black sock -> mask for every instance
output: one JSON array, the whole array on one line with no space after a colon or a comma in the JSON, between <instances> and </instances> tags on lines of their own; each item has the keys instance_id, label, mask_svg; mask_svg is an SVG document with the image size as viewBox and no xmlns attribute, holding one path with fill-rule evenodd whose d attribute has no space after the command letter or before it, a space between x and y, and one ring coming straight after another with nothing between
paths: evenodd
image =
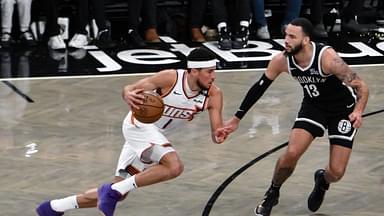
<instances>
[{"instance_id":1,"label":"black sock","mask_svg":"<svg viewBox=\"0 0 384 216\"><path fill-rule=\"evenodd\" d=\"M270 188L270 189L275 190L280 190L281 186L281 185L276 184L273 182L272 181Z\"/></svg>"},{"instance_id":2,"label":"black sock","mask_svg":"<svg viewBox=\"0 0 384 216\"><path fill-rule=\"evenodd\" d=\"M272 182L267 192L269 194L279 194L279 191L281 187L281 185L278 185Z\"/></svg>"}]
</instances>

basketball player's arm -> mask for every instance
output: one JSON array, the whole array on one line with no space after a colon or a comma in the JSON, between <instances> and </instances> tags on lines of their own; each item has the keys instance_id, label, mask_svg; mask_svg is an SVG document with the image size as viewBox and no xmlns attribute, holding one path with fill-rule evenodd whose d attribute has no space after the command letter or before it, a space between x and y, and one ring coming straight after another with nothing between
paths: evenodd
<instances>
[{"instance_id":1,"label":"basketball player's arm","mask_svg":"<svg viewBox=\"0 0 384 216\"><path fill-rule=\"evenodd\" d=\"M144 97L141 93L144 91L151 91L159 89L164 92L171 88L176 80L176 70L165 70L157 73L153 75L140 80L130 85L126 85L123 89L122 96L126 103L132 107L139 109L139 107L135 104L142 104Z\"/></svg>"},{"instance_id":2,"label":"basketball player's arm","mask_svg":"<svg viewBox=\"0 0 384 216\"><path fill-rule=\"evenodd\" d=\"M239 108L231 119L226 122L225 126L229 132L235 131L238 127L240 121L245 115L248 111L261 97L274 80L283 72L288 70L287 62L286 57L283 53L280 53L275 56L272 59L269 63L265 73L262 76L248 91L241 104Z\"/></svg>"},{"instance_id":3,"label":"basketball player's arm","mask_svg":"<svg viewBox=\"0 0 384 216\"><path fill-rule=\"evenodd\" d=\"M358 76L356 72L352 71L351 69L336 52L334 49L330 48L326 49L322 57L322 64L323 70L327 73L333 74L339 78L345 84L351 87L356 90L357 94L357 102L355 106L354 110L349 116L350 121L353 123L353 128L359 128L362 124L362 114L366 106L368 100L369 90L367 84Z\"/></svg>"},{"instance_id":4,"label":"basketball player's arm","mask_svg":"<svg viewBox=\"0 0 384 216\"><path fill-rule=\"evenodd\" d=\"M212 140L213 142L218 144L223 143L227 136L226 128L225 130L223 127L222 111L223 107L223 95L221 90L215 86L212 86L210 91L209 92L208 103L207 107L209 114L210 123L211 129L211 134Z\"/></svg>"}]
</instances>

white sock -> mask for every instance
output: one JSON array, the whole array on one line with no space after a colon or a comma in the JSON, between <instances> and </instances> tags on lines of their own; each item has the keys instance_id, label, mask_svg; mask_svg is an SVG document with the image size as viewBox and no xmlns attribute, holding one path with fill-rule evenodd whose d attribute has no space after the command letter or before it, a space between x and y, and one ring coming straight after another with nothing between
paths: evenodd
<instances>
[{"instance_id":1,"label":"white sock","mask_svg":"<svg viewBox=\"0 0 384 216\"><path fill-rule=\"evenodd\" d=\"M218 30L220 30L222 28L226 28L227 26L226 22L220 22L217 26Z\"/></svg>"},{"instance_id":2,"label":"white sock","mask_svg":"<svg viewBox=\"0 0 384 216\"><path fill-rule=\"evenodd\" d=\"M240 21L240 26L249 27L249 21Z\"/></svg>"},{"instance_id":3,"label":"white sock","mask_svg":"<svg viewBox=\"0 0 384 216\"><path fill-rule=\"evenodd\" d=\"M111 186L112 189L117 191L121 193L123 195L133 190L138 187L136 184L135 179L135 175L134 175L122 181L116 183Z\"/></svg>"},{"instance_id":4,"label":"white sock","mask_svg":"<svg viewBox=\"0 0 384 216\"><path fill-rule=\"evenodd\" d=\"M64 212L71 209L79 208L76 197L76 195L75 195L60 199L56 199L51 201L50 204L53 210L57 211L58 212Z\"/></svg>"}]
</instances>

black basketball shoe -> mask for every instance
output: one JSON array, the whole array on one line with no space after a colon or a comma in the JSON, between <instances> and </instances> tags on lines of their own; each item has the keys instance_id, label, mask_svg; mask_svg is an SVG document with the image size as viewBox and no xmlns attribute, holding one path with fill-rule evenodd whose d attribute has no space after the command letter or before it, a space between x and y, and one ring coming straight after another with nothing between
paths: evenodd
<instances>
[{"instance_id":1,"label":"black basketball shoe","mask_svg":"<svg viewBox=\"0 0 384 216\"><path fill-rule=\"evenodd\" d=\"M219 34L218 44L218 48L222 50L230 50L232 47L231 35L227 28L225 27L224 27L220 29Z\"/></svg>"},{"instance_id":2,"label":"black basketball shoe","mask_svg":"<svg viewBox=\"0 0 384 216\"><path fill-rule=\"evenodd\" d=\"M315 172L314 177L315 181L315 185L313 190L309 196L308 201L308 209L313 212L316 212L320 207L323 201L326 190L330 189L329 188L329 183L326 182L324 178L325 169L320 169Z\"/></svg>"},{"instance_id":3,"label":"black basketball shoe","mask_svg":"<svg viewBox=\"0 0 384 216\"><path fill-rule=\"evenodd\" d=\"M269 189L265 194L264 198L261 202L254 210L254 214L257 216L269 216L271 212L273 206L277 205L278 204L279 194L279 190L277 190Z\"/></svg>"},{"instance_id":4,"label":"black basketball shoe","mask_svg":"<svg viewBox=\"0 0 384 216\"><path fill-rule=\"evenodd\" d=\"M246 48L248 45L249 30L248 27L242 26L235 36L233 41L232 42L232 48L235 49L239 49Z\"/></svg>"}]
</instances>

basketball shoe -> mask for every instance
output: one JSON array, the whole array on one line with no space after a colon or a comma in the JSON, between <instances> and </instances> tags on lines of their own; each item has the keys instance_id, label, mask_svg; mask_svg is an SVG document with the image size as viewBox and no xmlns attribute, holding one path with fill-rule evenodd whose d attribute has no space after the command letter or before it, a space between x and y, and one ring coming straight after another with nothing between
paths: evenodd
<instances>
[{"instance_id":1,"label":"basketball shoe","mask_svg":"<svg viewBox=\"0 0 384 216\"><path fill-rule=\"evenodd\" d=\"M122 198L122 196L118 191L114 190L111 188L111 184L103 184L102 186L98 188L98 194L99 198L98 205L98 209L102 212L104 216L113 216L116 206L117 202Z\"/></svg>"},{"instance_id":2,"label":"basketball shoe","mask_svg":"<svg viewBox=\"0 0 384 216\"><path fill-rule=\"evenodd\" d=\"M239 49L246 48L248 45L249 30L248 27L244 26L241 26L240 30L237 33L234 38L232 42L232 48L235 49Z\"/></svg>"},{"instance_id":3,"label":"basketball shoe","mask_svg":"<svg viewBox=\"0 0 384 216\"><path fill-rule=\"evenodd\" d=\"M257 216L269 216L273 207L274 206L278 204L279 194L279 190L273 189L270 188L266 193L265 192L264 198L261 202L254 210L254 214Z\"/></svg>"},{"instance_id":4,"label":"basketball shoe","mask_svg":"<svg viewBox=\"0 0 384 216\"><path fill-rule=\"evenodd\" d=\"M50 201L46 201L42 203L36 208L36 212L37 212L39 216L61 216L65 214L62 212L58 212L52 209L51 204L50 206Z\"/></svg>"},{"instance_id":5,"label":"basketball shoe","mask_svg":"<svg viewBox=\"0 0 384 216\"><path fill-rule=\"evenodd\" d=\"M329 183L326 182L324 178L325 171L324 169L320 169L315 172L314 177L315 181L315 185L313 190L310 195L308 199L308 209L312 211L313 212L317 211L320 207L323 201L326 190L330 189L329 188Z\"/></svg>"},{"instance_id":6,"label":"basketball shoe","mask_svg":"<svg viewBox=\"0 0 384 216\"><path fill-rule=\"evenodd\" d=\"M226 27L222 27L219 32L218 44L218 48L222 50L230 50L232 47L231 35L230 33Z\"/></svg>"}]
</instances>

